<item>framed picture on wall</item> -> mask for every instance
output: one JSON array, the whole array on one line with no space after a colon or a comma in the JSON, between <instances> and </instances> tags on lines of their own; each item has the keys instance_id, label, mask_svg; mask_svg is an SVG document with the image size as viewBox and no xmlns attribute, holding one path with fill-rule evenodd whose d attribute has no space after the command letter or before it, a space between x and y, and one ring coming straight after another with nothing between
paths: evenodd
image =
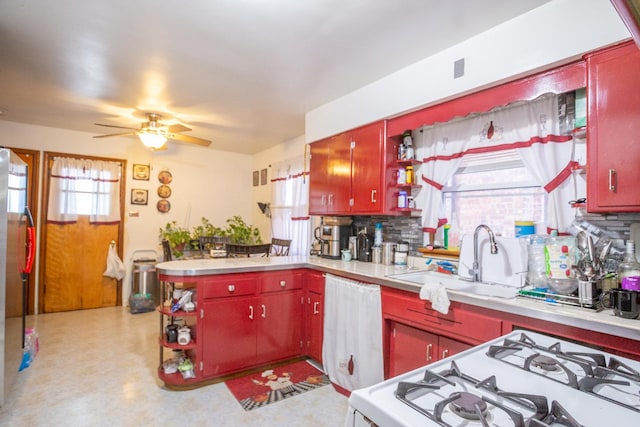
<instances>
[{"instance_id":1,"label":"framed picture on wall","mask_svg":"<svg viewBox=\"0 0 640 427\"><path fill-rule=\"evenodd\" d=\"M259 171L255 170L257 171L253 171L253 186L259 186Z\"/></svg>"},{"instance_id":2,"label":"framed picture on wall","mask_svg":"<svg viewBox=\"0 0 640 427\"><path fill-rule=\"evenodd\" d=\"M132 189L131 192L131 204L134 205L147 205L148 203L148 190L144 189Z\"/></svg>"},{"instance_id":3,"label":"framed picture on wall","mask_svg":"<svg viewBox=\"0 0 640 427\"><path fill-rule=\"evenodd\" d=\"M266 169L262 169L260 173L261 185L266 185L267 183L267 169L265 168Z\"/></svg>"},{"instance_id":4,"label":"framed picture on wall","mask_svg":"<svg viewBox=\"0 0 640 427\"><path fill-rule=\"evenodd\" d=\"M136 180L147 180L148 182L150 175L150 165L137 164L133 164L133 179Z\"/></svg>"}]
</instances>

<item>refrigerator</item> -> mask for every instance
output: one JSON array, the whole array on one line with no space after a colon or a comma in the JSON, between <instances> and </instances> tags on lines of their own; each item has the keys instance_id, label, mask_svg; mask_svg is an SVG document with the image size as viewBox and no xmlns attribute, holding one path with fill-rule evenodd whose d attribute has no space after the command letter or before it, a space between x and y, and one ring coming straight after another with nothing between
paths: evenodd
<instances>
[{"instance_id":1,"label":"refrigerator","mask_svg":"<svg viewBox=\"0 0 640 427\"><path fill-rule=\"evenodd\" d=\"M7 396L15 382L23 357L26 304L26 281L33 262L34 250L34 240L33 221L27 207L27 166L14 152L0 147L0 407L5 405Z\"/></svg>"}]
</instances>

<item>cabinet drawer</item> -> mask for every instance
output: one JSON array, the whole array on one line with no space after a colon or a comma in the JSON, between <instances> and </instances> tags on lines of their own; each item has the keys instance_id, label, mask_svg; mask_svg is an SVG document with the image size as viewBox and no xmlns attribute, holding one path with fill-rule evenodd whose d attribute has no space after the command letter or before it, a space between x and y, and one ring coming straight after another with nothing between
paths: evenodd
<instances>
[{"instance_id":1,"label":"cabinet drawer","mask_svg":"<svg viewBox=\"0 0 640 427\"><path fill-rule=\"evenodd\" d=\"M297 270L280 270L282 271L266 272L261 274L261 292L265 293L268 292L273 292L298 289L302 289L302 275L303 273Z\"/></svg>"},{"instance_id":2,"label":"cabinet drawer","mask_svg":"<svg viewBox=\"0 0 640 427\"><path fill-rule=\"evenodd\" d=\"M207 299L214 298L229 297L245 295L252 295L256 293L257 289L257 281L254 276L240 275L226 275L213 279L204 281L201 285L199 292L202 298Z\"/></svg>"},{"instance_id":3,"label":"cabinet drawer","mask_svg":"<svg viewBox=\"0 0 640 427\"><path fill-rule=\"evenodd\" d=\"M449 311L446 315L431 309L431 302L419 299L418 295L399 291L384 291L382 301L383 317L407 321L426 330L453 337L463 337L468 341L480 343L500 336L502 329L502 320L474 312L455 302L451 303Z\"/></svg>"}]
</instances>

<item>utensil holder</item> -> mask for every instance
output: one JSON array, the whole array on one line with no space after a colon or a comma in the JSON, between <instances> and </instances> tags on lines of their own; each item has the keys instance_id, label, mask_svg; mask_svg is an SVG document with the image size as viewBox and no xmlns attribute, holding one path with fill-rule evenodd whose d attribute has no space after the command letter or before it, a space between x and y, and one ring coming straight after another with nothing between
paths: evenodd
<instances>
[{"instance_id":1,"label":"utensil holder","mask_svg":"<svg viewBox=\"0 0 640 427\"><path fill-rule=\"evenodd\" d=\"M594 308L600 308L600 296L602 293L602 280L588 281L578 280L578 293L580 305L585 307Z\"/></svg>"}]
</instances>

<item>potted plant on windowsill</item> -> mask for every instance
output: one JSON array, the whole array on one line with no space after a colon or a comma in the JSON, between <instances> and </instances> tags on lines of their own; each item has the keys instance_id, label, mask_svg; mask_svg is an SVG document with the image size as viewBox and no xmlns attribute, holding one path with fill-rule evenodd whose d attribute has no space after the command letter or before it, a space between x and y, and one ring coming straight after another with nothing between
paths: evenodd
<instances>
[{"instance_id":1,"label":"potted plant on windowsill","mask_svg":"<svg viewBox=\"0 0 640 427\"><path fill-rule=\"evenodd\" d=\"M191 240L191 232L186 228L179 226L176 221L171 221L166 224L164 228L159 228L159 236L160 240L167 240L171 248L173 256L180 258L183 256L185 247Z\"/></svg>"}]
</instances>

